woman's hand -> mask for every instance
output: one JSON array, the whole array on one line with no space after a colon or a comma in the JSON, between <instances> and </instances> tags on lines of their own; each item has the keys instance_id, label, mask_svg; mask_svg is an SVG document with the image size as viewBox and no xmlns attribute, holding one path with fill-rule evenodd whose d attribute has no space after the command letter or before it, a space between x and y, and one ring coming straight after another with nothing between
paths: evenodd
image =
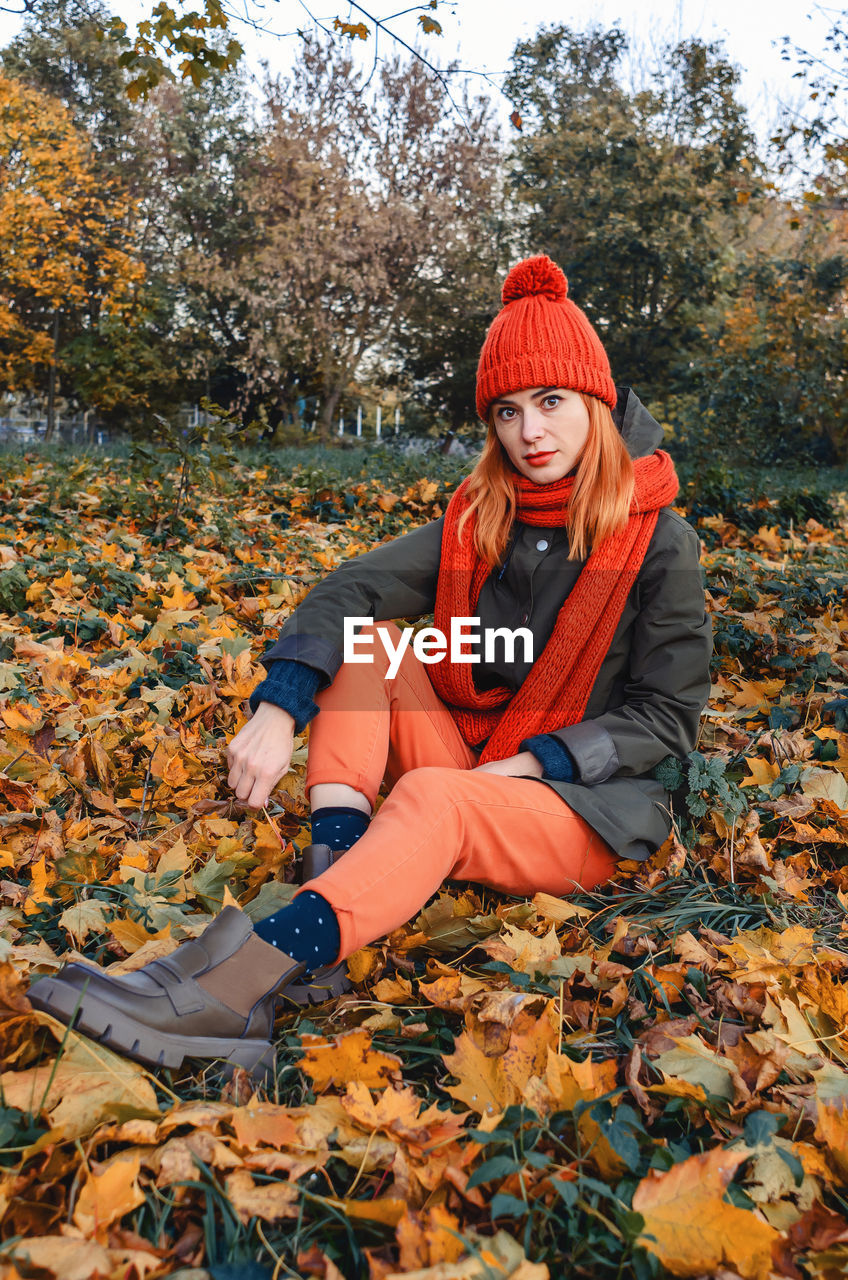
<instances>
[{"instance_id":1,"label":"woman's hand","mask_svg":"<svg viewBox=\"0 0 848 1280\"><path fill-rule=\"evenodd\" d=\"M261 701L255 713L227 745L226 757L230 770L227 781L237 797L251 808L261 810L266 804L277 781L289 771L293 751L295 722L289 712L269 702Z\"/></svg>"},{"instance_id":2,"label":"woman's hand","mask_svg":"<svg viewBox=\"0 0 848 1280\"><path fill-rule=\"evenodd\" d=\"M508 776L525 776L529 775L541 778L544 772L543 766L531 751L525 751L501 760L488 762L474 767L472 771L486 771Z\"/></svg>"}]
</instances>

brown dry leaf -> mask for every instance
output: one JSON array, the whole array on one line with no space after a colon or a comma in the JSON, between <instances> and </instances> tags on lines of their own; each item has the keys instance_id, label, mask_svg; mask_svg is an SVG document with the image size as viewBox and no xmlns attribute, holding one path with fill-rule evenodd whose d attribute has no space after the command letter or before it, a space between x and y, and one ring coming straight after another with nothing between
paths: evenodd
<instances>
[{"instance_id":1,"label":"brown dry leaf","mask_svg":"<svg viewBox=\"0 0 848 1280\"><path fill-rule=\"evenodd\" d=\"M591 911L587 908L576 905L566 899L556 897L539 890L532 899L532 903L542 917L559 923L563 923L576 918L584 919L591 915Z\"/></svg>"},{"instance_id":2,"label":"brown dry leaf","mask_svg":"<svg viewBox=\"0 0 848 1280\"><path fill-rule=\"evenodd\" d=\"M0 1020L25 1014L32 1012L32 1007L26 993L26 985L25 980L9 961L3 961L0 965Z\"/></svg>"},{"instance_id":3,"label":"brown dry leaf","mask_svg":"<svg viewBox=\"0 0 848 1280\"><path fill-rule=\"evenodd\" d=\"M171 933L170 921L163 929L153 933L149 932L141 923L128 919L118 919L109 923L109 931L122 948L131 955L140 950L146 943L170 937Z\"/></svg>"},{"instance_id":4,"label":"brown dry leaf","mask_svg":"<svg viewBox=\"0 0 848 1280\"><path fill-rule=\"evenodd\" d=\"M58 1042L65 1040L65 1048L57 1064L50 1061L20 1072L6 1071L0 1077L0 1087L6 1105L26 1111L47 1112L54 1137L66 1140L84 1136L106 1120L119 1113L133 1112L158 1115L156 1095L142 1067L67 1028L49 1015L40 1012L35 1015L38 1022L47 1026Z\"/></svg>"},{"instance_id":5,"label":"brown dry leaf","mask_svg":"<svg viewBox=\"0 0 848 1280\"><path fill-rule=\"evenodd\" d=\"M575 1061L549 1048L547 1066L544 1081L550 1100L549 1110L572 1110L578 1101L598 1098L616 1088L617 1069L615 1060L611 1059L593 1062L591 1055L581 1061Z\"/></svg>"},{"instance_id":6,"label":"brown dry leaf","mask_svg":"<svg viewBox=\"0 0 848 1280\"><path fill-rule=\"evenodd\" d=\"M713 1272L724 1264L747 1280L768 1280L772 1269L772 1247L779 1239L779 1233L754 1213L735 1207L722 1198L736 1170L751 1154L747 1148L715 1148L709 1152L691 1157L663 1173L652 1169L635 1189L632 1208L643 1216L645 1226L638 1242L657 1256L662 1264L675 1275L693 1277Z\"/></svg>"},{"instance_id":7,"label":"brown dry leaf","mask_svg":"<svg viewBox=\"0 0 848 1280\"><path fill-rule=\"evenodd\" d=\"M737 827L734 854L734 861L738 865L764 870L770 869L772 865L771 857L763 845L759 837L760 815L756 810L752 809L745 815L742 825Z\"/></svg>"},{"instance_id":8,"label":"brown dry leaf","mask_svg":"<svg viewBox=\"0 0 848 1280\"><path fill-rule=\"evenodd\" d=\"M403 1137L415 1137L421 1128L425 1128L433 1116L433 1106L419 1116L421 1102L411 1086L400 1088L385 1088L376 1100L372 1098L369 1088L361 1082L348 1083L346 1094L340 1101L351 1119L364 1128L372 1130L386 1130Z\"/></svg>"},{"instance_id":9,"label":"brown dry leaf","mask_svg":"<svg viewBox=\"0 0 848 1280\"><path fill-rule=\"evenodd\" d=\"M828 1160L832 1165L839 1179L844 1182L848 1179L848 1110L845 1105L840 1105L840 1100L824 1100L817 1098L816 1138L826 1147Z\"/></svg>"},{"instance_id":10,"label":"brown dry leaf","mask_svg":"<svg viewBox=\"0 0 848 1280\"><path fill-rule=\"evenodd\" d=\"M465 1026L477 1046L489 1057L503 1054L508 1048L512 1029L517 1017L522 1013L525 1017L541 1015L548 1002L547 997L515 991L511 987L498 991L484 991L470 998L465 1008Z\"/></svg>"},{"instance_id":11,"label":"brown dry leaf","mask_svg":"<svg viewBox=\"0 0 848 1280\"><path fill-rule=\"evenodd\" d=\"M157 1174L156 1183L157 1187L168 1187L179 1181L192 1180L197 1177L198 1169L197 1160L212 1168L228 1170L241 1166L244 1161L212 1134L204 1130L196 1130L183 1136L173 1137L162 1145L144 1153L142 1160L143 1165Z\"/></svg>"},{"instance_id":12,"label":"brown dry leaf","mask_svg":"<svg viewBox=\"0 0 848 1280\"><path fill-rule=\"evenodd\" d=\"M550 1280L550 1272L546 1264L531 1263L520 1244L503 1229L491 1236L483 1235L472 1229L465 1229L464 1239L474 1247L475 1255L466 1259L449 1262L441 1262L425 1268L412 1271L393 1271L384 1273L383 1280L491 1280L494 1276L501 1280Z\"/></svg>"},{"instance_id":13,"label":"brown dry leaf","mask_svg":"<svg viewBox=\"0 0 848 1280\"><path fill-rule=\"evenodd\" d=\"M690 931L680 932L674 940L673 951L681 960L689 965L697 967L703 967L710 973L717 963L717 958L706 949L694 936Z\"/></svg>"},{"instance_id":14,"label":"brown dry leaf","mask_svg":"<svg viewBox=\"0 0 848 1280\"><path fill-rule=\"evenodd\" d=\"M311 1079L313 1090L321 1093L332 1085L343 1086L354 1080L375 1089L383 1089L394 1079L401 1079L402 1062L398 1057L371 1048L371 1035L367 1030L358 1029L329 1038L305 1033L301 1038L305 1054L296 1064Z\"/></svg>"},{"instance_id":15,"label":"brown dry leaf","mask_svg":"<svg viewBox=\"0 0 848 1280\"><path fill-rule=\"evenodd\" d=\"M348 974L352 982L357 986L365 981L374 971L379 961L380 953L377 948L363 947L349 955L346 962Z\"/></svg>"},{"instance_id":16,"label":"brown dry leaf","mask_svg":"<svg viewBox=\"0 0 848 1280\"><path fill-rule=\"evenodd\" d=\"M242 1222L246 1225L253 1216L268 1222L274 1222L285 1217L297 1217L299 1212L300 1189L289 1182L278 1181L257 1185L247 1170L239 1169L227 1176L225 1184L227 1197Z\"/></svg>"},{"instance_id":17,"label":"brown dry leaf","mask_svg":"<svg viewBox=\"0 0 848 1280\"><path fill-rule=\"evenodd\" d=\"M149 963L173 952L179 945L178 940L170 935L170 924L157 933L125 959L113 962L105 967L104 971L114 977L134 972Z\"/></svg>"},{"instance_id":18,"label":"brown dry leaf","mask_svg":"<svg viewBox=\"0 0 848 1280\"><path fill-rule=\"evenodd\" d=\"M299 1127L293 1119L289 1108L272 1104L250 1103L233 1111L230 1121L239 1147L245 1150L255 1151L261 1144L277 1148L297 1144L300 1134Z\"/></svg>"},{"instance_id":19,"label":"brown dry leaf","mask_svg":"<svg viewBox=\"0 0 848 1280\"><path fill-rule=\"evenodd\" d=\"M664 1084L646 1086L648 1092L678 1096L689 1096L704 1102L708 1097L717 1098L729 1104L736 1099L747 1099L749 1092L734 1062L706 1044L696 1034L683 1037L672 1037L675 1047L652 1059L652 1065L663 1073Z\"/></svg>"},{"instance_id":20,"label":"brown dry leaf","mask_svg":"<svg viewBox=\"0 0 848 1280\"><path fill-rule=\"evenodd\" d=\"M48 867L46 856L42 856L31 865L31 880L23 906L24 913L28 915L36 914L45 906L51 904L51 898L46 892L48 885L54 883L56 878L55 868Z\"/></svg>"},{"instance_id":21,"label":"brown dry leaf","mask_svg":"<svg viewBox=\"0 0 848 1280\"><path fill-rule=\"evenodd\" d=\"M74 942L78 945L84 942L90 932L98 933L107 928L106 916L110 909L107 903L94 899L74 903L62 912L59 918L59 923L70 935Z\"/></svg>"},{"instance_id":22,"label":"brown dry leaf","mask_svg":"<svg viewBox=\"0 0 848 1280\"><path fill-rule=\"evenodd\" d=\"M749 772L747 776L740 781L740 787L755 786L769 788L779 775L780 771L780 766L759 756L746 758L744 762Z\"/></svg>"},{"instance_id":23,"label":"brown dry leaf","mask_svg":"<svg viewBox=\"0 0 848 1280\"><path fill-rule=\"evenodd\" d=\"M346 1280L335 1264L314 1242L308 1250L300 1250L296 1255L295 1261L298 1269L298 1274L304 1277L315 1277L319 1280Z\"/></svg>"},{"instance_id":24,"label":"brown dry leaf","mask_svg":"<svg viewBox=\"0 0 848 1280\"><path fill-rule=\"evenodd\" d=\"M530 1079L535 1076L541 1076L546 1069L548 1051L558 1037L554 1009L555 1001L551 998L537 1018L527 1010L518 1012L512 1025L507 1050L498 1056L487 1056L466 1030L456 1040L454 1054L443 1056L445 1067L461 1081L457 1086L446 1086L446 1092L492 1122L509 1105L520 1100Z\"/></svg>"},{"instance_id":25,"label":"brown dry leaf","mask_svg":"<svg viewBox=\"0 0 848 1280\"><path fill-rule=\"evenodd\" d=\"M459 1218L442 1205L436 1205L419 1213L407 1212L397 1225L396 1234L400 1250L399 1260L402 1269L407 1272L419 1267L424 1267L439 1263L453 1263L466 1251L461 1237L462 1227Z\"/></svg>"},{"instance_id":26,"label":"brown dry leaf","mask_svg":"<svg viewBox=\"0 0 848 1280\"><path fill-rule=\"evenodd\" d=\"M21 701L12 704L4 701L0 710L0 716L8 728L14 730L20 730L27 734L31 734L44 725L44 714L41 708Z\"/></svg>"},{"instance_id":27,"label":"brown dry leaf","mask_svg":"<svg viewBox=\"0 0 848 1280\"><path fill-rule=\"evenodd\" d=\"M463 1012L470 999L480 992L490 990L490 984L485 980L474 978L459 971L451 969L444 972L430 982L419 981L419 993L434 1005L439 1008L456 1012Z\"/></svg>"},{"instance_id":28,"label":"brown dry leaf","mask_svg":"<svg viewBox=\"0 0 848 1280\"><path fill-rule=\"evenodd\" d=\"M375 1000L391 1004L401 1004L415 1000L411 980L399 975L392 977L388 977L378 982L370 989Z\"/></svg>"},{"instance_id":29,"label":"brown dry leaf","mask_svg":"<svg viewBox=\"0 0 848 1280\"><path fill-rule=\"evenodd\" d=\"M733 961L729 968L731 978L749 983L762 982L773 985L779 982L786 969L797 968L813 963L817 949L813 930L800 925L794 925L779 933L764 926L754 930L739 931L732 941L717 948Z\"/></svg>"},{"instance_id":30,"label":"brown dry leaf","mask_svg":"<svg viewBox=\"0 0 848 1280\"><path fill-rule=\"evenodd\" d=\"M506 923L501 934L488 940L480 945L494 960L508 963L511 968L532 975L537 972L548 973L552 964L562 956L562 948L553 925L545 936L538 937L527 931Z\"/></svg>"},{"instance_id":31,"label":"brown dry leaf","mask_svg":"<svg viewBox=\"0 0 848 1280\"><path fill-rule=\"evenodd\" d=\"M74 1212L74 1222L87 1237L93 1237L101 1244L107 1244L108 1226L144 1202L145 1197L138 1184L138 1177L140 1170L140 1156L138 1151L130 1151L117 1154L90 1171L78 1197Z\"/></svg>"},{"instance_id":32,"label":"brown dry leaf","mask_svg":"<svg viewBox=\"0 0 848 1280\"><path fill-rule=\"evenodd\" d=\"M371 1200L338 1200L327 1198L325 1203L343 1211L350 1218L379 1222L388 1226L396 1226L408 1209L407 1201L394 1197L378 1197Z\"/></svg>"},{"instance_id":33,"label":"brown dry leaf","mask_svg":"<svg viewBox=\"0 0 848 1280\"><path fill-rule=\"evenodd\" d=\"M809 1018L808 1007L812 1005L812 1011L821 1011L831 1022L843 1040L848 1034L848 990L844 982L837 981L819 965L811 965L804 968L795 988L796 995L801 997L799 1004Z\"/></svg>"},{"instance_id":34,"label":"brown dry leaf","mask_svg":"<svg viewBox=\"0 0 848 1280\"><path fill-rule=\"evenodd\" d=\"M347 1084L347 1091L341 1102L351 1120L362 1129L379 1130L412 1146L419 1146L436 1138L456 1138L462 1131L462 1116L441 1110L435 1103L421 1111L421 1101L410 1086L384 1089L375 1101L365 1084Z\"/></svg>"},{"instance_id":35,"label":"brown dry leaf","mask_svg":"<svg viewBox=\"0 0 848 1280\"><path fill-rule=\"evenodd\" d=\"M7 1250L12 1259L26 1260L32 1266L40 1268L50 1273L59 1280L90 1280L94 1277L110 1277L113 1270L109 1252L96 1242L57 1236L30 1237L19 1242Z\"/></svg>"}]
</instances>

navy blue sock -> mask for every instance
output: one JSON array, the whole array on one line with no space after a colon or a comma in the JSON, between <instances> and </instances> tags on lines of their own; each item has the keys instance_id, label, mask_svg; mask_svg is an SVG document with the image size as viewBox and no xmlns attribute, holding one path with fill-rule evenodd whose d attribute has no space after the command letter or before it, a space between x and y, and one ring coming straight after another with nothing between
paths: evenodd
<instances>
[{"instance_id":1,"label":"navy blue sock","mask_svg":"<svg viewBox=\"0 0 848 1280\"><path fill-rule=\"evenodd\" d=\"M318 893L305 889L287 906L255 925L254 931L260 938L284 951L295 959L307 963L307 973L336 959L340 945L340 933L337 918L331 904Z\"/></svg>"},{"instance_id":2,"label":"navy blue sock","mask_svg":"<svg viewBox=\"0 0 848 1280\"><path fill-rule=\"evenodd\" d=\"M316 807L311 816L311 839L314 844L325 843L333 850L348 850L366 831L370 822L370 817L360 810L341 806Z\"/></svg>"}]
</instances>

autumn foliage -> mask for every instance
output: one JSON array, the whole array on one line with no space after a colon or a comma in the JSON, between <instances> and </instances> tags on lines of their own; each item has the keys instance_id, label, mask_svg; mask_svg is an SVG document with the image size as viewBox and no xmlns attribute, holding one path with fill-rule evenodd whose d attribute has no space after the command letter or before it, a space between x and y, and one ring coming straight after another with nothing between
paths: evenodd
<instances>
[{"instance_id":1,"label":"autumn foliage","mask_svg":"<svg viewBox=\"0 0 848 1280\"><path fill-rule=\"evenodd\" d=\"M65 468L33 456L5 467L0 535L0 862L0 1033L3 1145L0 1179L0 1258L8 1276L162 1277L185 1267L232 1265L314 1277L633 1276L828 1277L839 1275L848 1258L844 1181L848 1176L848 877L848 724L845 700L846 504L836 498L830 522L789 518L778 494L719 512L691 485L680 508L699 530L716 641L713 693L686 780L675 790L673 835L647 864L623 863L613 883L590 895L511 900L479 885L449 883L405 926L349 957L353 992L312 1010L280 1006L277 1076L258 1089L241 1073L150 1073L30 1008L26 984L74 955L124 973L192 938L226 902L262 918L291 897L295 851L310 841L303 782L308 730L265 812L246 811L226 785L225 743L245 720L247 696L263 674L255 659L309 586L346 558L441 512L456 480L362 478L318 488L308 476L238 464L187 503L175 534L160 494L174 479L108 460ZM325 519L329 502L346 511L345 521Z\"/></svg>"},{"instance_id":2,"label":"autumn foliage","mask_svg":"<svg viewBox=\"0 0 848 1280\"><path fill-rule=\"evenodd\" d=\"M39 387L44 368L55 360L54 319L62 312L64 326L78 319L94 327L102 316L127 316L132 307L135 288L144 277L144 267L134 254L129 219L131 203L99 173L88 138L77 128L69 111L57 100L30 87L18 79L0 74L0 376L0 384L16 393Z\"/></svg>"}]
</instances>

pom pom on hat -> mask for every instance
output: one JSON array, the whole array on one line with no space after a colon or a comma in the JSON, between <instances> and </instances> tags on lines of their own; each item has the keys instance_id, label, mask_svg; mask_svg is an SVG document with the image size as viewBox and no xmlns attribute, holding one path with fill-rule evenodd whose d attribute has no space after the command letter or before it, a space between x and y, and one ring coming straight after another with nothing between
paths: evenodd
<instances>
[{"instance_id":1,"label":"pom pom on hat","mask_svg":"<svg viewBox=\"0 0 848 1280\"><path fill-rule=\"evenodd\" d=\"M539 255L524 260L516 265L508 274L504 282L501 295L503 304L507 305L524 297L543 296L551 302L564 302L567 296L568 284L567 279L561 268L546 255Z\"/></svg>"}]
</instances>

